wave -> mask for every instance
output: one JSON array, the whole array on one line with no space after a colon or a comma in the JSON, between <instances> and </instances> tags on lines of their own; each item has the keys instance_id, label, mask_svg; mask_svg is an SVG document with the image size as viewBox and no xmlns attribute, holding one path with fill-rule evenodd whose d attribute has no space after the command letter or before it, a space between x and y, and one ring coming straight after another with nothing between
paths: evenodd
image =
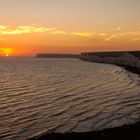
<instances>
[{"instance_id":1,"label":"wave","mask_svg":"<svg viewBox=\"0 0 140 140\"><path fill-rule=\"evenodd\" d=\"M14 61L12 65L7 65L3 63L1 69L2 75L0 81L0 97L1 101L0 108L0 133L1 139L19 139L23 140L38 134L49 132L70 132L74 131L79 132L95 130L111 127L119 126L125 123L130 123L136 121L140 115L139 111L140 107L139 100L140 102L140 80L139 76L128 71L120 67L114 65L108 64L89 63L78 60L56 60L44 60L28 58L25 62L15 59L8 62Z\"/></svg>"}]
</instances>

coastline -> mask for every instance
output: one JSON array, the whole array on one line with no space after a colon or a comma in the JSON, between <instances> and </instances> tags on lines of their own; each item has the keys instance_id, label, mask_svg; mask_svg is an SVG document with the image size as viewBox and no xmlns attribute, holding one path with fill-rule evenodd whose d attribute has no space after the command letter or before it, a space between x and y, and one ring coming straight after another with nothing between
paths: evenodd
<instances>
[{"instance_id":1,"label":"coastline","mask_svg":"<svg viewBox=\"0 0 140 140\"><path fill-rule=\"evenodd\" d=\"M140 70L136 67L124 65L115 64L113 63L99 62L92 61L88 60L81 59L82 61L86 61L92 63L97 63L106 64L115 65L123 68L128 71L138 75L140 76Z\"/></svg>"},{"instance_id":2,"label":"coastline","mask_svg":"<svg viewBox=\"0 0 140 140\"><path fill-rule=\"evenodd\" d=\"M130 66L120 66L120 67L122 67L127 70L135 74L138 74L140 78L140 70L138 68L135 68L135 67L130 67ZM118 65L119 66L119 65Z\"/></svg>"},{"instance_id":3,"label":"coastline","mask_svg":"<svg viewBox=\"0 0 140 140\"><path fill-rule=\"evenodd\" d=\"M74 132L61 134L62 133L50 133L42 135L32 138L28 139L31 140L60 140L58 139L63 140L70 140L74 139L85 140L140 140L140 122L136 122L138 123L127 125L125 125L120 127L104 129L105 130L95 131L79 133Z\"/></svg>"}]
</instances>

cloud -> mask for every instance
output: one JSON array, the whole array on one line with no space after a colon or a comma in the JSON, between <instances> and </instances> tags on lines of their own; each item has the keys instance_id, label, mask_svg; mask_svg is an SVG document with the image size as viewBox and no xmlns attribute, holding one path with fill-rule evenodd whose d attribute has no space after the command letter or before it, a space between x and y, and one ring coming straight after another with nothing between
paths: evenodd
<instances>
[{"instance_id":1,"label":"cloud","mask_svg":"<svg viewBox=\"0 0 140 140\"><path fill-rule=\"evenodd\" d=\"M116 35L110 35L109 37L105 38L105 40L103 41L108 42L110 41L114 38L118 36Z\"/></svg>"},{"instance_id":2,"label":"cloud","mask_svg":"<svg viewBox=\"0 0 140 140\"><path fill-rule=\"evenodd\" d=\"M91 37L93 34L93 32L74 32L71 34L84 37Z\"/></svg>"},{"instance_id":3,"label":"cloud","mask_svg":"<svg viewBox=\"0 0 140 140\"><path fill-rule=\"evenodd\" d=\"M134 38L130 41L132 42L139 41L140 39L140 38Z\"/></svg>"},{"instance_id":4,"label":"cloud","mask_svg":"<svg viewBox=\"0 0 140 140\"><path fill-rule=\"evenodd\" d=\"M129 31L131 32L126 32L120 34L127 36L140 36L140 31Z\"/></svg>"},{"instance_id":5,"label":"cloud","mask_svg":"<svg viewBox=\"0 0 140 140\"><path fill-rule=\"evenodd\" d=\"M1 25L0 26L0 30L4 30L7 29L7 26Z\"/></svg>"},{"instance_id":6,"label":"cloud","mask_svg":"<svg viewBox=\"0 0 140 140\"><path fill-rule=\"evenodd\" d=\"M102 32L97 34L99 34L99 36L107 36L107 33Z\"/></svg>"},{"instance_id":7,"label":"cloud","mask_svg":"<svg viewBox=\"0 0 140 140\"><path fill-rule=\"evenodd\" d=\"M121 29L121 27L117 27L116 30L116 31L120 31Z\"/></svg>"},{"instance_id":8,"label":"cloud","mask_svg":"<svg viewBox=\"0 0 140 140\"><path fill-rule=\"evenodd\" d=\"M114 39L126 39L133 42L133 41L137 41L140 40L140 32L139 30L133 31L129 31L125 32L121 31L118 30L121 30L121 27L117 27L119 28L115 29L120 32L113 31L111 32L96 32L92 31L86 32L78 31L68 32L64 30L62 30L55 28L42 27L34 25L30 26L19 26L12 28L14 27L9 27L4 25L0 25L0 32L1 38L0 36L0 41L5 40L2 35L19 35L24 34L41 33L47 33L47 35L55 35L55 36L59 35L64 36L62 35L70 37L69 36L69 35L81 37L85 38L89 38L97 41L98 40L108 42L112 41Z\"/></svg>"},{"instance_id":9,"label":"cloud","mask_svg":"<svg viewBox=\"0 0 140 140\"><path fill-rule=\"evenodd\" d=\"M104 40L105 42L109 42L113 40L112 39L117 38L124 39L122 38L126 39L125 38L128 40L132 41L136 41L140 40L140 36L139 38L140 34L140 32L138 31L129 31L127 32L121 32L112 34L107 36Z\"/></svg>"},{"instance_id":10,"label":"cloud","mask_svg":"<svg viewBox=\"0 0 140 140\"><path fill-rule=\"evenodd\" d=\"M54 28L41 27L33 26L19 26L14 28L10 28L6 26L0 25L0 35L19 35L24 34L39 33L43 33L47 32L48 34L57 35L63 35L67 34L67 32L60 30L58 30Z\"/></svg>"},{"instance_id":11,"label":"cloud","mask_svg":"<svg viewBox=\"0 0 140 140\"><path fill-rule=\"evenodd\" d=\"M15 28L9 28L5 26L0 26L0 35L17 35L24 34L37 33L41 33L56 30L53 28L46 28L42 27L28 26L19 26Z\"/></svg>"},{"instance_id":12,"label":"cloud","mask_svg":"<svg viewBox=\"0 0 140 140\"><path fill-rule=\"evenodd\" d=\"M65 31L57 30L50 32L50 34L55 35L63 35L67 34Z\"/></svg>"}]
</instances>

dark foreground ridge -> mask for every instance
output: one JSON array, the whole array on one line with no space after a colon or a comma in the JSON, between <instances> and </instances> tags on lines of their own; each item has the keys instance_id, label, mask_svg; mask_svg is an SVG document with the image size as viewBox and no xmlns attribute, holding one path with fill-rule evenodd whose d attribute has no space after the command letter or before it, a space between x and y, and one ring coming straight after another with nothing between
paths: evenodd
<instances>
[{"instance_id":1,"label":"dark foreground ridge","mask_svg":"<svg viewBox=\"0 0 140 140\"><path fill-rule=\"evenodd\" d=\"M75 140L73 139L82 140L140 140L140 122L137 122L139 123L128 125L126 125L121 127L111 128L99 131L88 132L80 133L73 133L75 132L62 134L60 133L51 133L44 135L35 137L30 139L31 140Z\"/></svg>"},{"instance_id":2,"label":"dark foreground ridge","mask_svg":"<svg viewBox=\"0 0 140 140\"><path fill-rule=\"evenodd\" d=\"M36 57L39 58L79 58L81 56L77 54L37 54Z\"/></svg>"}]
</instances>

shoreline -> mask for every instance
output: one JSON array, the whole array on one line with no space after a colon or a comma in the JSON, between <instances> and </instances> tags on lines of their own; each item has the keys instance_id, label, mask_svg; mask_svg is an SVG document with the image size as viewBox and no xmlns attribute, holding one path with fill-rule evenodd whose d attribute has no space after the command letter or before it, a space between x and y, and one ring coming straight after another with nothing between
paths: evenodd
<instances>
[{"instance_id":1,"label":"shoreline","mask_svg":"<svg viewBox=\"0 0 140 140\"><path fill-rule=\"evenodd\" d=\"M140 121L134 124L132 124L124 125L119 127L109 128L101 130L96 131L84 132L77 132L63 133L65 134L59 133L53 133L43 134L39 136L33 137L35 138L30 138L29 140L62 140L70 140L74 139L85 140L104 140L140 140ZM114 65L119 66L130 72L135 73L133 74L138 74L140 77L140 70L134 67L121 65L113 64ZM91 62L91 63L93 62L89 61L87 62Z\"/></svg>"},{"instance_id":2,"label":"shoreline","mask_svg":"<svg viewBox=\"0 0 140 140\"><path fill-rule=\"evenodd\" d=\"M121 65L112 63L98 62L86 60L80 59L83 61L84 61L92 63L97 63L106 64L113 65L121 67L130 72L136 74L140 76L140 70L138 68L130 66L125 65Z\"/></svg>"},{"instance_id":3,"label":"shoreline","mask_svg":"<svg viewBox=\"0 0 140 140\"><path fill-rule=\"evenodd\" d=\"M135 67L130 67L130 66L120 66L120 67L123 67L125 69L135 74L139 75L140 78L140 70L138 68L135 68ZM119 66L119 65L118 65Z\"/></svg>"},{"instance_id":4,"label":"shoreline","mask_svg":"<svg viewBox=\"0 0 140 140\"><path fill-rule=\"evenodd\" d=\"M91 139L96 140L140 140L140 122L138 122L134 124L126 125L122 126L113 128L108 128L103 130L87 132L79 133L74 132L61 134L62 133L50 133L34 137L35 138L30 138L29 140L59 140L73 140L71 139L87 140Z\"/></svg>"}]
</instances>

